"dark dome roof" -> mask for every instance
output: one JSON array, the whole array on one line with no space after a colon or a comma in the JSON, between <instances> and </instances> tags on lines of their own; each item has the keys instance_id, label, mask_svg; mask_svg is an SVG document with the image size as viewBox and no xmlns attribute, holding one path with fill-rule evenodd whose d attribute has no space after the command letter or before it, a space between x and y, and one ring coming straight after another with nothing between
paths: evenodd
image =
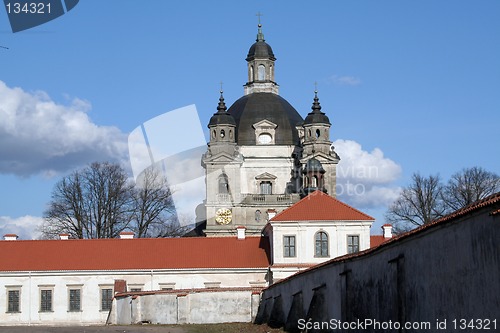
<instances>
[{"instance_id":1,"label":"dark dome roof","mask_svg":"<svg viewBox=\"0 0 500 333\"><path fill-rule=\"evenodd\" d=\"M235 125L235 121L233 117L229 114L225 113L221 114L222 113L215 113L210 119L208 126L221 125Z\"/></svg>"},{"instance_id":2,"label":"dark dome roof","mask_svg":"<svg viewBox=\"0 0 500 333\"><path fill-rule=\"evenodd\" d=\"M313 124L313 123L318 124L318 123L331 125L331 124L328 117L324 112L321 112L321 107L319 102L319 98L317 96L317 92L315 92L314 102L313 103L312 108L312 112L309 113L306 117L304 121L304 125L308 125Z\"/></svg>"},{"instance_id":3,"label":"dark dome roof","mask_svg":"<svg viewBox=\"0 0 500 333\"><path fill-rule=\"evenodd\" d=\"M276 60L276 59L272 50L271 46L264 41L256 41L250 48L247 56L246 61L251 61L255 59L256 58L263 58L272 60Z\"/></svg>"},{"instance_id":4,"label":"dark dome roof","mask_svg":"<svg viewBox=\"0 0 500 333\"><path fill-rule=\"evenodd\" d=\"M227 108L225 104L222 92L221 90L221 95L219 99L219 103L217 109L218 110L210 119L208 126L209 127L217 125L236 125L234 118L229 114L226 112Z\"/></svg>"},{"instance_id":5,"label":"dark dome roof","mask_svg":"<svg viewBox=\"0 0 500 333\"><path fill-rule=\"evenodd\" d=\"M275 132L275 145L292 145L299 144L298 132L295 126L303 121L299 113L283 98L278 95L271 93L253 93L244 96L239 99L230 107L228 111L234 118L236 122L236 142L240 145L255 145L256 143L254 124L265 119L277 125Z\"/></svg>"},{"instance_id":6,"label":"dark dome roof","mask_svg":"<svg viewBox=\"0 0 500 333\"><path fill-rule=\"evenodd\" d=\"M307 161L305 168L303 172L305 173L309 171L314 171L325 172L324 168L322 166L321 162L315 158L312 158Z\"/></svg>"},{"instance_id":7,"label":"dark dome roof","mask_svg":"<svg viewBox=\"0 0 500 333\"><path fill-rule=\"evenodd\" d=\"M262 26L259 22L258 28L258 32L256 41L250 48L247 56L246 61L251 61L257 58L261 59L262 58L269 59L274 61L276 59L272 50L271 46L266 43L262 31Z\"/></svg>"}]
</instances>

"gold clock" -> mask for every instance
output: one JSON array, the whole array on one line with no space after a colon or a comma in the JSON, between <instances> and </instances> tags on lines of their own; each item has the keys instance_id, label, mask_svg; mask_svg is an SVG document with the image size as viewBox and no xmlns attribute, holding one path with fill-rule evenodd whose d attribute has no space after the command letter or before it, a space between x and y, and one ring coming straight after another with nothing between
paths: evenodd
<instances>
[{"instance_id":1,"label":"gold clock","mask_svg":"<svg viewBox=\"0 0 500 333\"><path fill-rule=\"evenodd\" d=\"M230 223L232 220L232 213L230 209L226 208L221 208L217 210L216 214L215 221L219 224L225 225Z\"/></svg>"}]
</instances>

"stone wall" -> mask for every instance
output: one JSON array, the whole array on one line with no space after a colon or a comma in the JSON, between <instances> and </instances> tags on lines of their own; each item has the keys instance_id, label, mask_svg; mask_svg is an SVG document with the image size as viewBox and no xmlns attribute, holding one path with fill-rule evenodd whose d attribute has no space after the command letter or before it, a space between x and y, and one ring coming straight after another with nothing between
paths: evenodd
<instances>
[{"instance_id":1,"label":"stone wall","mask_svg":"<svg viewBox=\"0 0 500 333\"><path fill-rule=\"evenodd\" d=\"M264 290L255 323L266 323L274 327L283 327L290 332L297 332L306 327L305 322L310 322L307 332L340 331L339 320L351 324L366 323L371 325L355 329L351 326L346 332L353 331L374 332L391 331L388 326L391 321L394 329L395 322L416 325L404 332L422 331L424 325L430 325L429 331L456 332L462 320L475 320L474 324L485 323L490 320L489 328L495 332L500 325L500 220L499 199L493 204L447 218L398 237L377 247L358 254L337 258L281 281Z\"/></svg>"},{"instance_id":2,"label":"stone wall","mask_svg":"<svg viewBox=\"0 0 500 333\"><path fill-rule=\"evenodd\" d=\"M123 325L140 323L163 324L194 324L236 322L252 322L257 314L261 289L251 288L214 288L212 289L184 290L174 290L150 292L124 293L116 295L113 304L113 308L107 324L114 324Z\"/></svg>"}]
</instances>

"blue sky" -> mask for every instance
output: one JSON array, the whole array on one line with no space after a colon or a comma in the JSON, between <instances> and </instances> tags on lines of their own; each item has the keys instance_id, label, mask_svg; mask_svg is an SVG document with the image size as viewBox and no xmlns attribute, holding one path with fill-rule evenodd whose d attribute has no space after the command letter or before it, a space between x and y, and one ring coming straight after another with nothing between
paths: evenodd
<instances>
[{"instance_id":1,"label":"blue sky","mask_svg":"<svg viewBox=\"0 0 500 333\"><path fill-rule=\"evenodd\" d=\"M224 95L228 106L242 95L246 78L246 55L256 36L257 12L262 12L263 31L276 56L276 78L282 95L304 116L310 111L316 81L321 104L333 124L331 134L344 164L342 184L349 180L367 189L364 196L340 196L347 202L377 218L377 226L383 224L383 214L400 187L408 183L412 173L439 174L445 179L463 167L478 166L500 174L498 128L500 121L500 19L500 2L493 0L471 1L442 0L402 1L252 1L175 1L83 0L70 12L55 20L24 32L12 33L4 10L0 8L0 44L10 49L0 49L0 233L15 232L28 239L42 215L56 181L72 170L97 160L127 161L126 137L133 129L148 120L172 109L195 103L203 125L216 110L220 80L224 82ZM370 170L374 165L378 174L360 175L360 170Z\"/></svg>"}]
</instances>

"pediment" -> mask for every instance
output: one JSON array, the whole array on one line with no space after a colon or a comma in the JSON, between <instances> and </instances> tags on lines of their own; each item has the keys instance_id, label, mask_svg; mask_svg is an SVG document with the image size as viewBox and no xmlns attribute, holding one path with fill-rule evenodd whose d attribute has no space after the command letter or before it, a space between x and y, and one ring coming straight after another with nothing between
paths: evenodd
<instances>
[{"instance_id":1,"label":"pediment","mask_svg":"<svg viewBox=\"0 0 500 333\"><path fill-rule=\"evenodd\" d=\"M260 180L274 180L278 177L266 172L255 177L255 179Z\"/></svg>"},{"instance_id":2,"label":"pediment","mask_svg":"<svg viewBox=\"0 0 500 333\"><path fill-rule=\"evenodd\" d=\"M235 156L232 155L225 152L221 152L221 153L215 155L211 155L210 157L204 159L204 162L207 163L207 162L214 163L220 163L224 162L226 163L231 162L236 160Z\"/></svg>"},{"instance_id":3,"label":"pediment","mask_svg":"<svg viewBox=\"0 0 500 333\"><path fill-rule=\"evenodd\" d=\"M274 129L278 126L277 125L270 121L266 119L265 119L253 124L253 128L256 129L260 128L261 129Z\"/></svg>"}]
</instances>

